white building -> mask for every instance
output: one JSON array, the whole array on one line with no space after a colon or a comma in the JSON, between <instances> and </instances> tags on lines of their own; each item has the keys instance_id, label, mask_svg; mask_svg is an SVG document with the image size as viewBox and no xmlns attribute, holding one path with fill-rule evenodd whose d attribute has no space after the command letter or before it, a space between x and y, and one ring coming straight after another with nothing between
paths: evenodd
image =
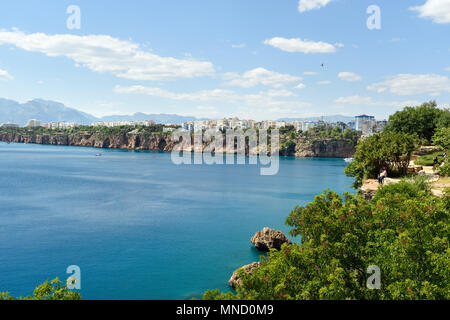
<instances>
[{"instance_id":1,"label":"white building","mask_svg":"<svg viewBox=\"0 0 450 320\"><path fill-rule=\"evenodd\" d=\"M19 126L20 125L13 123L10 122L2 124L1 123L0 127L7 128L18 128Z\"/></svg>"},{"instance_id":2,"label":"white building","mask_svg":"<svg viewBox=\"0 0 450 320\"><path fill-rule=\"evenodd\" d=\"M376 121L374 116L362 115L355 117L355 130L362 132L364 136L373 134L375 131L376 125Z\"/></svg>"},{"instance_id":3,"label":"white building","mask_svg":"<svg viewBox=\"0 0 450 320\"><path fill-rule=\"evenodd\" d=\"M41 122L40 120L32 119L30 120L29 120L25 126L26 127L39 127L41 126Z\"/></svg>"}]
</instances>

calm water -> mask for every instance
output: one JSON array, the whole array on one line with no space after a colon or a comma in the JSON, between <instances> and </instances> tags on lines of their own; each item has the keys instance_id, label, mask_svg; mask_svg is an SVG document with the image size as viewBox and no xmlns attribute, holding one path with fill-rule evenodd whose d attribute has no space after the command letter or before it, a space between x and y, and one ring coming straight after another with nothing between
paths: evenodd
<instances>
[{"instance_id":1,"label":"calm water","mask_svg":"<svg viewBox=\"0 0 450 320\"><path fill-rule=\"evenodd\" d=\"M0 291L9 291L14 295L30 295L34 287L47 279L57 277L67 279L66 268L70 265L79 265L82 273L82 294L84 299L182 299L199 297L204 290L217 288L228 291L227 281L234 270L241 266L258 260L259 253L250 245L250 238L255 232L267 226L289 232L283 222L295 205L304 205L327 187L339 192L350 191L351 180L344 175L345 162L341 159L304 159L282 158L278 176L261 176L257 166L176 166L171 162L170 154L151 152L131 152L85 148L13 144L0 143ZM100 151L103 157L95 157Z\"/></svg>"}]
</instances>

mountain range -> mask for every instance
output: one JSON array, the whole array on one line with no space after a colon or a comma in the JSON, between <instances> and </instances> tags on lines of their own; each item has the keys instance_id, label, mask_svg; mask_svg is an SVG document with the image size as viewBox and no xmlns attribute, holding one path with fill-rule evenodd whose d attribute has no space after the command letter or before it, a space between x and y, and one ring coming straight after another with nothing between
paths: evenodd
<instances>
[{"instance_id":1,"label":"mountain range","mask_svg":"<svg viewBox=\"0 0 450 320\"><path fill-rule=\"evenodd\" d=\"M36 99L23 103L12 100L0 98L0 124L9 122L18 124L22 126L26 124L31 119L39 119L42 123L63 121L66 122L73 122L83 124L89 124L96 121L132 121L153 120L157 123L165 124L169 123L180 124L187 121L208 120L205 118L199 118L188 116L182 116L174 114L153 114L137 113L130 115L116 115L106 116L99 118L72 108L67 107L62 103L40 99ZM337 115L318 117L306 118L287 118L279 119L279 121L285 121L322 120L329 122L336 122L341 121L346 123L353 120L353 117Z\"/></svg>"},{"instance_id":2,"label":"mountain range","mask_svg":"<svg viewBox=\"0 0 450 320\"><path fill-rule=\"evenodd\" d=\"M157 123L167 124L168 123L180 124L186 121L202 120L195 117L182 116L171 114L152 114L136 113L132 115L112 115L99 118L72 108L67 107L63 104L58 102L39 99L35 99L22 104L16 101L0 98L0 124L9 122L18 124L22 126L26 124L31 119L39 119L42 123L63 121L66 122L73 122L83 124L89 124L96 121L130 121L153 120Z\"/></svg>"}]
</instances>

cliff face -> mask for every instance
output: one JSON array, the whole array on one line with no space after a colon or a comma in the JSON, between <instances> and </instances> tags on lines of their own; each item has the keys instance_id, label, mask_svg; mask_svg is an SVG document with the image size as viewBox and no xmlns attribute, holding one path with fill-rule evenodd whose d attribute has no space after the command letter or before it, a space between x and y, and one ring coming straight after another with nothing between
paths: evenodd
<instances>
[{"instance_id":1,"label":"cliff face","mask_svg":"<svg viewBox=\"0 0 450 320\"><path fill-rule=\"evenodd\" d=\"M95 135L86 135L80 134L72 135L62 134L26 135L15 133L0 133L0 141L15 143L23 143L53 145L74 146L78 146L100 148L123 149L146 150L157 150L171 152L177 145L169 135L159 134L144 135L140 134L128 134L107 136ZM306 139L301 139L296 142L295 151L285 152L281 152L281 155L303 157L329 157L342 158L351 157L355 151L353 144L343 140L336 140L310 141ZM198 153L202 150L194 150ZM227 152L225 147L223 152ZM190 151L193 149L184 149Z\"/></svg>"},{"instance_id":2,"label":"cliff face","mask_svg":"<svg viewBox=\"0 0 450 320\"><path fill-rule=\"evenodd\" d=\"M341 158L348 158L353 156L355 152L355 146L351 143L347 141L343 140L333 140L313 141L313 142L303 139L298 142L296 146L295 155L297 157L318 157Z\"/></svg>"},{"instance_id":3,"label":"cliff face","mask_svg":"<svg viewBox=\"0 0 450 320\"><path fill-rule=\"evenodd\" d=\"M117 135L105 137L94 135L67 135L63 134L49 135L25 135L10 133L2 133L0 136L0 141L16 143L44 144L51 145L77 146L101 148L122 149L151 150L172 151L175 145L175 142L171 141L170 136L160 134L156 134L148 136L140 135Z\"/></svg>"}]
</instances>

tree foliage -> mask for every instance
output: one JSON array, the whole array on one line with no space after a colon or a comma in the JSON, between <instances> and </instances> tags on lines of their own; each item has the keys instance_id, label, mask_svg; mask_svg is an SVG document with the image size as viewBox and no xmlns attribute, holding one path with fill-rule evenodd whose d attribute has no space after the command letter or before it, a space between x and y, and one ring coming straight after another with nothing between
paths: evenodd
<instances>
[{"instance_id":1,"label":"tree foliage","mask_svg":"<svg viewBox=\"0 0 450 320\"><path fill-rule=\"evenodd\" d=\"M345 172L348 176L355 177L356 181L354 185L359 186L365 178L376 178L382 168L387 167L389 176L400 176L406 174L409 165L412 152L415 147L416 138L408 134L389 131L387 131L368 137L360 141L356 148L353 162L348 165Z\"/></svg>"},{"instance_id":2,"label":"tree foliage","mask_svg":"<svg viewBox=\"0 0 450 320\"><path fill-rule=\"evenodd\" d=\"M440 147L445 150L448 151L450 150L450 125L447 127L443 127L438 129L435 134L433 138L433 144Z\"/></svg>"},{"instance_id":3,"label":"tree foliage","mask_svg":"<svg viewBox=\"0 0 450 320\"><path fill-rule=\"evenodd\" d=\"M11 296L8 292L0 292L0 300L81 300L81 296L78 292L70 290L57 278L49 282L48 280L36 287L32 296L22 297L15 297Z\"/></svg>"},{"instance_id":4,"label":"tree foliage","mask_svg":"<svg viewBox=\"0 0 450 320\"><path fill-rule=\"evenodd\" d=\"M243 285L238 287L236 293L222 293L217 290L205 292L204 299L255 299L259 300L302 299L450 299L450 250L449 245L450 223L450 199L448 195L443 198L436 197L419 187L411 187L407 192L389 185L382 188L382 194L372 201L366 201L361 197L346 193L343 197L331 191L315 197L314 201L303 207L296 207L290 214L286 223L292 227L291 236L301 236L301 244L284 245L280 251L271 251L266 258L262 258L260 267L250 274L240 273ZM371 264L378 266L381 271L381 290L375 290L367 288L368 268Z\"/></svg>"},{"instance_id":5,"label":"tree foliage","mask_svg":"<svg viewBox=\"0 0 450 320\"><path fill-rule=\"evenodd\" d=\"M406 107L401 111L397 112L389 118L389 124L386 129L395 132L400 132L408 134L417 134L419 138L431 142L437 128L440 127L450 127L450 111L447 109L439 109L435 101L434 100L417 107Z\"/></svg>"}]
</instances>

